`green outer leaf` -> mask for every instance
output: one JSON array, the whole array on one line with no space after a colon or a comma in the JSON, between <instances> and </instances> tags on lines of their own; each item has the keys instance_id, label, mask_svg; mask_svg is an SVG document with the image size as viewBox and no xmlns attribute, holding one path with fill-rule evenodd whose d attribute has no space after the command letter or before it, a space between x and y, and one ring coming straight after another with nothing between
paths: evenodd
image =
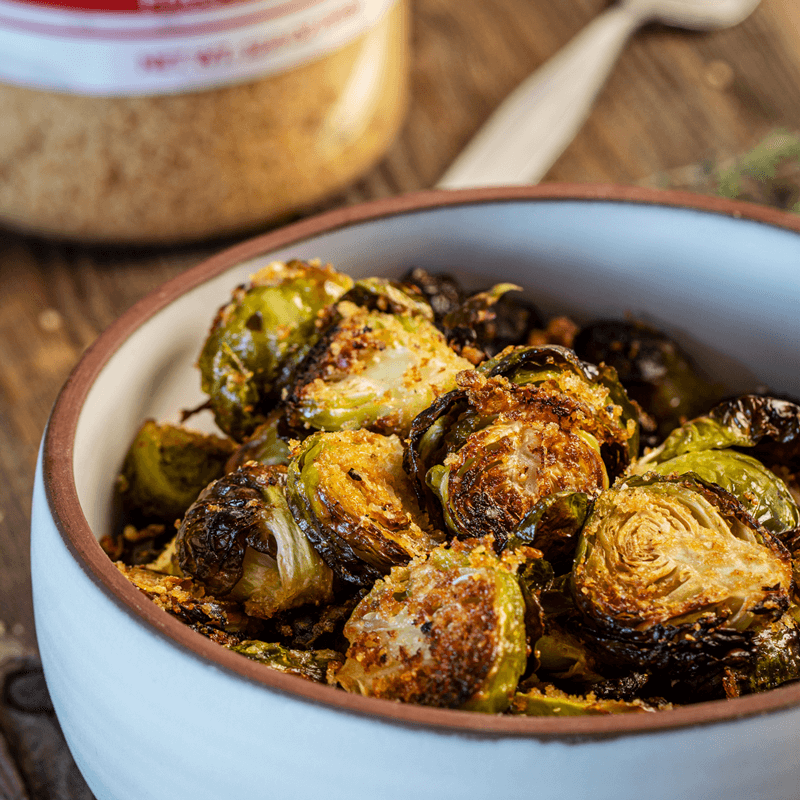
<instances>
[{"instance_id":1,"label":"green outer leaf","mask_svg":"<svg viewBox=\"0 0 800 800\"><path fill-rule=\"evenodd\" d=\"M663 476L693 472L705 480L717 484L737 497L759 523L773 533L779 534L792 529L800 525L800 510L785 483L756 459L733 450L701 450L680 455L651 467L650 471Z\"/></svg>"},{"instance_id":2,"label":"green outer leaf","mask_svg":"<svg viewBox=\"0 0 800 800\"><path fill-rule=\"evenodd\" d=\"M181 517L205 487L223 474L225 462L232 452L235 445L231 441L167 424L159 424L147 419L137 433L126 456L117 486L126 510L149 520L155 519L170 524Z\"/></svg>"},{"instance_id":3,"label":"green outer leaf","mask_svg":"<svg viewBox=\"0 0 800 800\"><path fill-rule=\"evenodd\" d=\"M525 604L516 576L499 568L495 573L496 586L495 601L495 609L500 622L494 663L482 686L462 708L468 710L490 713L499 713L506 709L527 664L527 644L524 624Z\"/></svg>"},{"instance_id":4,"label":"green outer leaf","mask_svg":"<svg viewBox=\"0 0 800 800\"><path fill-rule=\"evenodd\" d=\"M569 695L562 692L552 692L548 694L536 688L524 693L517 693L513 698L511 713L526 716L552 716L556 717L593 716L627 713L644 713L657 710L640 701L629 701L606 699L598 699L592 696Z\"/></svg>"},{"instance_id":5,"label":"green outer leaf","mask_svg":"<svg viewBox=\"0 0 800 800\"><path fill-rule=\"evenodd\" d=\"M287 648L277 643L271 643L255 640L245 640L229 649L278 671L296 675L315 682L325 683L328 666L332 663L342 663L343 655L331 649L306 651Z\"/></svg>"},{"instance_id":6,"label":"green outer leaf","mask_svg":"<svg viewBox=\"0 0 800 800\"><path fill-rule=\"evenodd\" d=\"M263 419L263 406L268 399L276 396L279 388L288 378L288 366L299 361L317 338L316 323L319 312L339 298L353 283L348 276L304 262L292 261L285 265L271 265L255 275L249 287L234 294L233 300L220 311L199 357L202 390L208 395L219 427L238 440L243 440Z\"/></svg>"}]
</instances>

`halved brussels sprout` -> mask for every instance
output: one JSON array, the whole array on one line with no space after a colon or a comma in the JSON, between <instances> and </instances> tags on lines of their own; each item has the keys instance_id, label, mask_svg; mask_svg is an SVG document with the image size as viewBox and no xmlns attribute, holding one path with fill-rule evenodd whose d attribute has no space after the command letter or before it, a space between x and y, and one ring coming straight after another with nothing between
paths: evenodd
<instances>
[{"instance_id":1,"label":"halved brussels sprout","mask_svg":"<svg viewBox=\"0 0 800 800\"><path fill-rule=\"evenodd\" d=\"M400 312L369 309L344 300L337 304L338 321L327 329L323 337L306 359L287 398L290 423L295 426L332 431L365 428L387 434L407 435L413 418L442 394L454 387L456 373L473 365L449 348L443 335L426 316L409 307Z\"/></svg>"},{"instance_id":2,"label":"halved brussels sprout","mask_svg":"<svg viewBox=\"0 0 800 800\"><path fill-rule=\"evenodd\" d=\"M332 599L332 574L294 520L284 498L285 472L279 467L262 465L251 462L235 472L230 473L209 486L188 511L178 531L177 548L179 563L183 572L203 582L216 594L243 602L246 613L267 619L278 611L308 603L322 603Z\"/></svg>"},{"instance_id":3,"label":"halved brussels sprout","mask_svg":"<svg viewBox=\"0 0 800 800\"><path fill-rule=\"evenodd\" d=\"M630 400L613 367L593 364L579 359L574 351L557 345L510 347L479 366L480 372L488 377L505 377L517 385L535 385L554 394L563 394L581 403L585 415L594 421L590 428L584 422L584 428L593 434L601 444L610 475L614 478L621 474L638 452L639 442L638 409Z\"/></svg>"},{"instance_id":4,"label":"halved brussels sprout","mask_svg":"<svg viewBox=\"0 0 800 800\"><path fill-rule=\"evenodd\" d=\"M299 676L314 682L326 683L329 669L334 670L344 662L344 656L336 651L328 649L307 651L287 648L277 643L270 643L257 640L246 640L231 647L234 651L278 671Z\"/></svg>"},{"instance_id":5,"label":"halved brussels sprout","mask_svg":"<svg viewBox=\"0 0 800 800\"><path fill-rule=\"evenodd\" d=\"M540 687L534 687L525 692L515 694L510 709L511 714L530 716L551 716L558 717L607 715L625 713L652 713L660 709L638 699L631 701L598 698L592 693L585 695L571 695L551 685L544 684Z\"/></svg>"},{"instance_id":6,"label":"halved brussels sprout","mask_svg":"<svg viewBox=\"0 0 800 800\"><path fill-rule=\"evenodd\" d=\"M492 540L473 540L440 547L402 567L394 567L388 577L377 581L367 596L359 603L343 631L350 642L345 663L335 678L345 690L371 696L426 705L496 713L506 709L526 665L527 650L524 617L524 603L515 573L519 562L493 555Z\"/></svg>"},{"instance_id":7,"label":"halved brussels sprout","mask_svg":"<svg viewBox=\"0 0 800 800\"><path fill-rule=\"evenodd\" d=\"M274 262L253 275L249 284L238 288L229 303L218 311L199 358L202 390L209 395L209 402L220 428L240 442L261 423L280 390L291 378L294 368L317 338L319 315L353 285L352 279L318 263L294 260L286 263Z\"/></svg>"},{"instance_id":8,"label":"halved brussels sprout","mask_svg":"<svg viewBox=\"0 0 800 800\"><path fill-rule=\"evenodd\" d=\"M582 634L610 661L642 668L671 670L678 681L709 668L746 662L753 633L786 612L793 589L791 561L783 546L748 514L732 494L693 475L671 478L649 475L628 479L599 497L581 535L572 575L576 604L587 622Z\"/></svg>"},{"instance_id":9,"label":"halved brussels sprout","mask_svg":"<svg viewBox=\"0 0 800 800\"><path fill-rule=\"evenodd\" d=\"M464 371L457 376L459 389L446 395L415 419L411 430L406 455L406 469L415 481L415 489L432 514L438 513L427 491L438 499L446 526L460 537L492 534L501 547L527 517L523 541L530 543L534 527L540 525L543 540L548 526L537 513L537 504L551 495L583 493L585 500L610 485L598 435L607 435L606 422L621 416L621 409L609 402L606 387L592 385L571 373L556 379L520 385L502 377L486 378L477 371ZM580 524L561 526L565 505L557 509L553 506L551 520L558 519L564 538L572 537ZM608 438L624 442L619 427ZM603 404L599 413L586 398ZM619 453L611 457L611 463L617 466ZM574 385L575 396L566 392ZM580 502L570 510L579 511Z\"/></svg>"},{"instance_id":10,"label":"halved brussels sprout","mask_svg":"<svg viewBox=\"0 0 800 800\"><path fill-rule=\"evenodd\" d=\"M124 511L138 520L159 521L170 525L182 516L198 495L209 483L223 474L225 463L235 446L230 440L197 432L175 425L157 423L153 420L146 420L137 433L127 453L116 486Z\"/></svg>"},{"instance_id":11,"label":"halved brussels sprout","mask_svg":"<svg viewBox=\"0 0 800 800\"><path fill-rule=\"evenodd\" d=\"M345 580L362 585L369 585L393 566L425 553L443 541L443 535L433 529L416 502L411 485L403 469L403 448L399 438L365 431L343 431L339 432L317 432L298 445L288 469L287 493L290 506L299 525L331 568Z\"/></svg>"}]
</instances>

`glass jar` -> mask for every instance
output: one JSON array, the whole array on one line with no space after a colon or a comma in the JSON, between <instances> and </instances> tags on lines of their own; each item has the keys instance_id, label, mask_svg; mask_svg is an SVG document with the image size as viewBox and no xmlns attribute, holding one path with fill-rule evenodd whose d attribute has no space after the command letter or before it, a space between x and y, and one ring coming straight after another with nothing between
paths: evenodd
<instances>
[{"instance_id":1,"label":"glass jar","mask_svg":"<svg viewBox=\"0 0 800 800\"><path fill-rule=\"evenodd\" d=\"M408 49L406 0L123 0L112 4L111 0L0 0L0 222L19 229L85 241L125 243L171 243L245 231L308 207L352 181L380 159L400 128L407 104Z\"/></svg>"}]
</instances>

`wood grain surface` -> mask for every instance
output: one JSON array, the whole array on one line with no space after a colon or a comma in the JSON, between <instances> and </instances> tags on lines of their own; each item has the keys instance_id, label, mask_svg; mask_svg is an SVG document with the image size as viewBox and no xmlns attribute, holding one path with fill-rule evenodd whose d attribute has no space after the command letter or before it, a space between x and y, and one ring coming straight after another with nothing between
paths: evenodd
<instances>
[{"instance_id":1,"label":"wood grain surface","mask_svg":"<svg viewBox=\"0 0 800 800\"><path fill-rule=\"evenodd\" d=\"M739 27L712 33L685 32L654 25L639 32L623 54L584 128L546 176L546 181L651 183L685 165L722 160L744 153L775 129L800 130L800 4L785 0L763 0L756 12ZM0 661L3 677L37 669L28 559L30 502L38 443L57 392L82 352L108 324L148 291L231 242L216 241L170 249L113 249L45 241L0 229ZM505 95L608 5L600 0L412 0L412 102L403 131L381 164L342 193L308 212L433 186L450 162ZM0 727L9 741L0 741L0 798L90 797L66 756L54 717L47 711L36 711L38 734L31 734L30 712L9 706L8 681L0 709ZM37 737L46 744L37 749L30 743Z\"/></svg>"}]
</instances>

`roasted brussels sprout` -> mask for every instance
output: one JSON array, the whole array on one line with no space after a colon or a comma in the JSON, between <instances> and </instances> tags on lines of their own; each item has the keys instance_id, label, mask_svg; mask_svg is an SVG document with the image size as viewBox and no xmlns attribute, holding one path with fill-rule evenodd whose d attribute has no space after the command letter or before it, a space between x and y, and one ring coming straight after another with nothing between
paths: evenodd
<instances>
[{"instance_id":1,"label":"roasted brussels sprout","mask_svg":"<svg viewBox=\"0 0 800 800\"><path fill-rule=\"evenodd\" d=\"M790 468L800 467L800 405L794 402L769 396L748 394L721 402L704 415L691 420L673 431L660 446L643 457L641 464L658 464L680 455L701 450L722 449L731 447L746 448L750 453L769 466L774 463L785 465Z\"/></svg>"},{"instance_id":2,"label":"roasted brussels sprout","mask_svg":"<svg viewBox=\"0 0 800 800\"><path fill-rule=\"evenodd\" d=\"M405 436L414 417L442 394L454 387L456 372L473 366L449 348L442 334L429 319L430 308L427 315L408 303L404 308L391 295L375 295L389 310L373 310L345 299L337 304L338 319L327 331L306 359L287 398L289 422L294 426L332 431L365 428L381 433Z\"/></svg>"},{"instance_id":3,"label":"roasted brussels sprout","mask_svg":"<svg viewBox=\"0 0 800 800\"><path fill-rule=\"evenodd\" d=\"M178 531L177 548L179 563L183 572L201 581L220 597L230 597L243 603L247 614L267 619L280 610L308 603L329 602L332 598L332 574L296 523L287 506L284 493L286 473L280 468L251 462L235 472L227 474L204 490L185 516Z\"/></svg>"},{"instance_id":4,"label":"roasted brussels sprout","mask_svg":"<svg viewBox=\"0 0 800 800\"><path fill-rule=\"evenodd\" d=\"M532 347L511 352L476 371L462 372L457 376L458 390L448 393L415 419L410 434L405 463L420 498L425 499L430 513L436 514L437 505L430 500L429 489L438 500L445 524L459 537L493 535L499 548L519 529L524 542L546 549L548 558L569 553L568 539L576 534L590 498L609 485L608 465L616 476L629 459L628 439L635 437L636 425L602 382L592 380L593 372L585 372L577 359L562 348L543 348L534 355ZM561 494L559 505L549 500L546 508L537 504L554 494ZM583 499L569 500L575 492L583 495Z\"/></svg>"},{"instance_id":5,"label":"roasted brussels sprout","mask_svg":"<svg viewBox=\"0 0 800 800\"><path fill-rule=\"evenodd\" d=\"M124 511L136 520L157 521L170 525L182 516L198 495L210 482L223 474L225 464L235 446L230 440L189 430L175 425L161 424L147 419L137 433L127 453L117 484L117 489Z\"/></svg>"},{"instance_id":6,"label":"roasted brussels sprout","mask_svg":"<svg viewBox=\"0 0 800 800\"><path fill-rule=\"evenodd\" d=\"M756 395L746 395L717 404L708 414L694 419L675 429L659 447L644 456L635 466L634 471L641 474L649 470L664 474L692 471L732 492L768 530L784 538L791 537L800 524L800 510L791 489L776 472L780 473L791 480L800 465L800 406L788 401ZM776 470L768 469L764 462Z\"/></svg>"},{"instance_id":7,"label":"roasted brussels sprout","mask_svg":"<svg viewBox=\"0 0 800 800\"><path fill-rule=\"evenodd\" d=\"M276 670L298 676L314 682L326 683L329 669L335 669L343 663L345 657L336 651L328 649L306 651L287 648L279 644L253 640L247 640L230 647L236 652Z\"/></svg>"},{"instance_id":8,"label":"roasted brussels sprout","mask_svg":"<svg viewBox=\"0 0 800 800\"><path fill-rule=\"evenodd\" d=\"M787 682L800 679L800 626L791 614L786 613L780 620L770 623L756 633L752 641L753 658L747 669L731 670L727 676L725 686L728 696L765 691L779 686Z\"/></svg>"},{"instance_id":9,"label":"roasted brussels sprout","mask_svg":"<svg viewBox=\"0 0 800 800\"><path fill-rule=\"evenodd\" d=\"M574 340L573 347L580 357L592 363L605 364L614 368L631 398L635 400L656 424L644 444L653 446L660 442L675 426L704 412L721 399L723 392L721 387L705 377L686 352L667 334L641 322L614 320L601 320L583 327Z\"/></svg>"},{"instance_id":10,"label":"roasted brussels sprout","mask_svg":"<svg viewBox=\"0 0 800 800\"><path fill-rule=\"evenodd\" d=\"M285 263L274 262L253 275L249 285L237 288L230 302L219 310L199 358L202 390L209 395L209 402L220 428L239 442L250 434L264 419L282 388L291 378L294 368L317 338L319 315L353 285L350 278L316 262L303 262L296 260Z\"/></svg>"},{"instance_id":11,"label":"roasted brussels sprout","mask_svg":"<svg viewBox=\"0 0 800 800\"><path fill-rule=\"evenodd\" d=\"M458 281L451 275L444 273L432 274L421 268L417 267L411 269L402 276L401 282L415 286L422 294L430 305L434 315L434 321L439 327L445 315L454 310L460 305L463 299L463 291Z\"/></svg>"},{"instance_id":12,"label":"roasted brussels sprout","mask_svg":"<svg viewBox=\"0 0 800 800\"><path fill-rule=\"evenodd\" d=\"M497 713L506 709L527 663L523 600L515 573L518 565L513 559L500 559L493 553L491 540L472 540L435 548L429 555L411 561L407 566L393 568L389 576L378 580L356 609L343 630L350 642L345 663L335 678L345 690L371 696L435 706Z\"/></svg>"},{"instance_id":13,"label":"roasted brussels sprout","mask_svg":"<svg viewBox=\"0 0 800 800\"><path fill-rule=\"evenodd\" d=\"M614 478L621 474L638 452L639 443L638 410L629 398L614 369L603 365L597 366L579 359L572 350L555 345L510 348L480 365L479 370L488 377L504 377L519 386L537 386L553 394L560 394L581 402L581 413L584 417L583 428L592 433L601 444L610 475Z\"/></svg>"},{"instance_id":14,"label":"roasted brussels sprout","mask_svg":"<svg viewBox=\"0 0 800 800\"><path fill-rule=\"evenodd\" d=\"M347 581L367 586L393 566L425 553L443 541L443 535L432 528L427 517L419 508L410 483L403 470L403 448L399 438L365 431L343 431L339 432L317 432L298 445L288 469L287 490L289 505L298 524L330 567Z\"/></svg>"},{"instance_id":15,"label":"roasted brussels sprout","mask_svg":"<svg viewBox=\"0 0 800 800\"><path fill-rule=\"evenodd\" d=\"M675 681L690 681L713 669L742 666L752 660L751 644L754 634L786 613L794 587L790 557L781 544L728 492L693 475L671 478L648 475L629 478L599 497L581 535L572 575L575 601L586 622L581 634L611 663L671 672Z\"/></svg>"}]
</instances>

